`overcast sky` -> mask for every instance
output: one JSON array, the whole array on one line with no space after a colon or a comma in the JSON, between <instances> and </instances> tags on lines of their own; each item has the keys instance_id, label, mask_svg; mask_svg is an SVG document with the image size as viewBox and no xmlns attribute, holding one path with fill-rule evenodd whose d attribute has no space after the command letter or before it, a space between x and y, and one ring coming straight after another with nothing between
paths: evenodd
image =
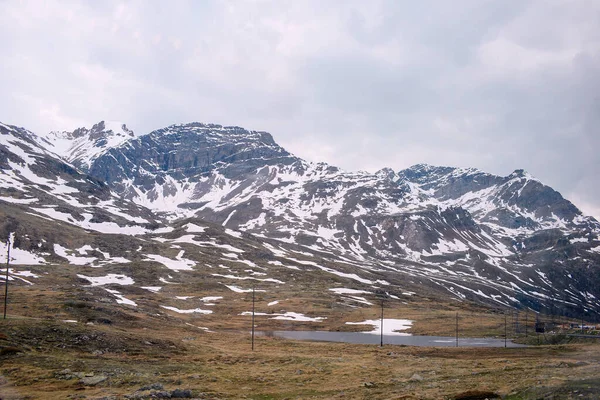
<instances>
[{"instance_id":1,"label":"overcast sky","mask_svg":"<svg viewBox=\"0 0 600 400\"><path fill-rule=\"evenodd\" d=\"M218 123L271 132L278 143L297 156L312 161L324 161L347 170L403 169L417 163L471 167L504 176L521 167L564 195L586 213L600 218L600 1L556 0L322 1L285 0L263 1L32 1L0 0L0 121L25 127L33 131L70 130L106 119L123 121L139 135L171 124L195 121Z\"/></svg>"}]
</instances>

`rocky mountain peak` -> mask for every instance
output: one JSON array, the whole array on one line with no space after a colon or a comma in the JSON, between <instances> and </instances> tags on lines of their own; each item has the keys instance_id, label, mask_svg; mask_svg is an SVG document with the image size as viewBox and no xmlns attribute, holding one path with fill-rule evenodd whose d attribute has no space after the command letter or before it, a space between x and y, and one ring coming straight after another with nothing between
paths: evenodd
<instances>
[{"instance_id":1,"label":"rocky mountain peak","mask_svg":"<svg viewBox=\"0 0 600 400\"><path fill-rule=\"evenodd\" d=\"M397 179L397 175L395 171L391 168L387 167L385 167L374 173L376 176L383 179L388 179L393 181Z\"/></svg>"},{"instance_id":2,"label":"rocky mountain peak","mask_svg":"<svg viewBox=\"0 0 600 400\"><path fill-rule=\"evenodd\" d=\"M404 170L398 172L399 176L404 178L409 181L413 182L422 183L429 181L433 178L448 174L458 169L457 168L451 167L438 166L434 166L427 164L416 164Z\"/></svg>"},{"instance_id":3,"label":"rocky mountain peak","mask_svg":"<svg viewBox=\"0 0 600 400\"><path fill-rule=\"evenodd\" d=\"M102 138L107 138L112 136L123 137L133 137L135 136L133 131L127 127L125 123L114 121L105 121L103 120L93 125L91 128L81 127L77 128L73 131L52 131L46 135L42 135L43 138L48 139L54 142L58 139L72 140L81 138L88 137L92 140L98 140Z\"/></svg>"},{"instance_id":4,"label":"rocky mountain peak","mask_svg":"<svg viewBox=\"0 0 600 400\"><path fill-rule=\"evenodd\" d=\"M224 126L216 124L208 124L196 122L184 124L176 124L152 132L132 142L133 147L140 146L144 148L154 148L160 153L168 153L170 160L167 170L173 166L177 169L183 165L187 168L202 165L206 167L219 163L235 163L241 161L264 160L292 156L277 144L269 133L260 131L250 131L237 126ZM160 164L159 160L155 161Z\"/></svg>"},{"instance_id":5,"label":"rocky mountain peak","mask_svg":"<svg viewBox=\"0 0 600 400\"><path fill-rule=\"evenodd\" d=\"M182 124L175 124L152 132L148 134L156 140L165 140L173 142L184 140L191 140L195 137L200 137L208 143L216 144L223 143L241 143L266 146L275 147L279 147L269 132L259 131L250 131L238 126L224 126L217 124L211 124L196 122ZM164 137L164 139L159 138Z\"/></svg>"},{"instance_id":6,"label":"rocky mountain peak","mask_svg":"<svg viewBox=\"0 0 600 400\"><path fill-rule=\"evenodd\" d=\"M37 135L40 142L47 146L49 150L56 154L64 160L86 171L89 167L94 159L109 149L117 147L126 141L134 138L134 132L127 127L126 124L120 122L103 120L93 125L91 128L82 127L78 128L73 131L53 131L44 135Z\"/></svg>"},{"instance_id":7,"label":"rocky mountain peak","mask_svg":"<svg viewBox=\"0 0 600 400\"><path fill-rule=\"evenodd\" d=\"M506 178L510 179L514 179L517 178L522 179L520 178L531 179L535 179L533 176L523 169L516 169Z\"/></svg>"},{"instance_id":8,"label":"rocky mountain peak","mask_svg":"<svg viewBox=\"0 0 600 400\"><path fill-rule=\"evenodd\" d=\"M88 133L92 139L108 136L116 135L117 136L134 137L134 132L128 128L125 123L114 121L101 121L96 124L92 126Z\"/></svg>"},{"instance_id":9,"label":"rocky mountain peak","mask_svg":"<svg viewBox=\"0 0 600 400\"><path fill-rule=\"evenodd\" d=\"M257 131L250 131L237 126L226 126L196 122L181 124L175 124L129 140L126 146L114 147L94 160L89 169L90 173L117 187L119 192L125 197L136 198L143 204L160 204L160 208L175 201L187 203L201 197L213 184L209 177L219 175L218 181L229 180L244 180L265 167L297 164L299 159L289 153L275 142L269 133ZM267 169L263 173L268 174Z\"/></svg>"}]
</instances>

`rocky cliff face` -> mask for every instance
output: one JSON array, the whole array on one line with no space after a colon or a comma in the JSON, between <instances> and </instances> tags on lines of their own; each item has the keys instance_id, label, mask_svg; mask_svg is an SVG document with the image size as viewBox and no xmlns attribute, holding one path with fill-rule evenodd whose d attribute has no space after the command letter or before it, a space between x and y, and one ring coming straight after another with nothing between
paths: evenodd
<instances>
[{"instance_id":1,"label":"rocky cliff face","mask_svg":"<svg viewBox=\"0 0 600 400\"><path fill-rule=\"evenodd\" d=\"M238 127L223 127L219 125L192 123L183 125L174 125L128 141L126 145L110 149L92 163L89 169L89 173L102 179L129 198L136 198L141 204L151 204L160 199L176 198L183 200L182 205L202 198L203 190L206 186L206 178L216 171L226 179L236 179L241 180L262 166L279 164L288 165L296 159L275 143L270 134L263 132L251 132ZM185 198L181 198L181 192L185 192Z\"/></svg>"}]
</instances>

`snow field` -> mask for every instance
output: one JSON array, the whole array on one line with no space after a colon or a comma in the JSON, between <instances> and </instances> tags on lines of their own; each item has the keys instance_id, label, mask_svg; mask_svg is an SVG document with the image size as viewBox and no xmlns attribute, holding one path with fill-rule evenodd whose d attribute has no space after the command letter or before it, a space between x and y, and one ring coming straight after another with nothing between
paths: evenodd
<instances>
[{"instance_id":1,"label":"snow field","mask_svg":"<svg viewBox=\"0 0 600 400\"><path fill-rule=\"evenodd\" d=\"M254 312L255 316L274 316L269 318L275 320L286 320L300 322L319 322L327 318L325 317L308 317L303 314L299 313L291 312L287 312L282 314L274 313L264 313L260 312L260 313ZM238 315L247 316L252 315L252 312L243 312Z\"/></svg>"},{"instance_id":2,"label":"snow field","mask_svg":"<svg viewBox=\"0 0 600 400\"><path fill-rule=\"evenodd\" d=\"M118 274L108 274L104 276L92 277L80 274L77 274L78 277L89 281L91 286L101 286L110 284L129 285L133 285L134 281L133 279L124 275Z\"/></svg>"},{"instance_id":3,"label":"snow field","mask_svg":"<svg viewBox=\"0 0 600 400\"><path fill-rule=\"evenodd\" d=\"M413 321L404 319L389 319L383 318L383 335L410 336L410 333L398 332L399 331L407 330L411 328ZM373 325L373 330L367 333L376 334L381 334L381 320L368 320L361 322L346 322L347 325Z\"/></svg>"},{"instance_id":4,"label":"snow field","mask_svg":"<svg viewBox=\"0 0 600 400\"><path fill-rule=\"evenodd\" d=\"M206 310L198 308L194 309L179 309L175 307L161 305L162 308L182 314L190 314L194 313L205 314L210 314L214 312L211 310Z\"/></svg>"},{"instance_id":5,"label":"snow field","mask_svg":"<svg viewBox=\"0 0 600 400\"><path fill-rule=\"evenodd\" d=\"M154 261L162 264L169 269L174 271L187 270L192 270L196 263L195 261L183 258L184 250L181 250L178 254L175 259L171 259L160 255L152 254L145 254L146 260L149 261Z\"/></svg>"},{"instance_id":6,"label":"snow field","mask_svg":"<svg viewBox=\"0 0 600 400\"><path fill-rule=\"evenodd\" d=\"M14 248L14 233L9 234L10 244L10 265L42 265L47 263L45 259L39 255L19 248ZM7 242L0 242L0 263L6 264L6 259L8 252Z\"/></svg>"}]
</instances>

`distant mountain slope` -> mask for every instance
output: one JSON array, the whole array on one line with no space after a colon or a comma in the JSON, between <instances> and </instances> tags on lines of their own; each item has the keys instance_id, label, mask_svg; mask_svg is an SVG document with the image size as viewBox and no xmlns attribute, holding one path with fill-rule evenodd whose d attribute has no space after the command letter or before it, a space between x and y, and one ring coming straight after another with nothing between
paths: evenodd
<instances>
[{"instance_id":1,"label":"distant mountain slope","mask_svg":"<svg viewBox=\"0 0 600 400\"><path fill-rule=\"evenodd\" d=\"M106 183L82 172L46 149L45 143L38 136L24 129L0 123L0 202L21 205L40 218L49 218L82 227L93 231L117 233L144 232L156 224L155 216L140 206L124 200L110 189Z\"/></svg>"},{"instance_id":2,"label":"distant mountain slope","mask_svg":"<svg viewBox=\"0 0 600 400\"><path fill-rule=\"evenodd\" d=\"M268 133L201 123L174 125L134 138L123 124L120 134L100 122L91 129L61 136L50 149L57 152L65 162L42 148L50 139L4 124L0 148L0 178L11 191L10 198L36 212L88 229L94 229L94 212L101 212L119 228L106 233L121 233L150 234L150 228L167 233L188 217L268 241L260 252L266 257L296 253L285 260L367 285L424 287L456 297L501 306L560 309L573 315L587 309L600 309L600 224L593 218L584 216L575 206L551 188L519 169L504 178L473 169L417 165L398 172L385 168L375 173L347 172L323 163L308 163L281 148ZM46 186L45 207L29 199ZM81 193L98 190L98 199ZM77 188L77 196L64 187Z\"/></svg>"},{"instance_id":3,"label":"distant mountain slope","mask_svg":"<svg viewBox=\"0 0 600 400\"><path fill-rule=\"evenodd\" d=\"M585 223L582 213L571 203L554 190L522 170L517 170L506 177L495 176L475 169L464 169L423 165L417 165L399 173L399 179L415 184L418 189L436 201L441 207L458 206L466 208L476 219L512 229L526 228L533 229L562 227L570 223Z\"/></svg>"}]
</instances>

